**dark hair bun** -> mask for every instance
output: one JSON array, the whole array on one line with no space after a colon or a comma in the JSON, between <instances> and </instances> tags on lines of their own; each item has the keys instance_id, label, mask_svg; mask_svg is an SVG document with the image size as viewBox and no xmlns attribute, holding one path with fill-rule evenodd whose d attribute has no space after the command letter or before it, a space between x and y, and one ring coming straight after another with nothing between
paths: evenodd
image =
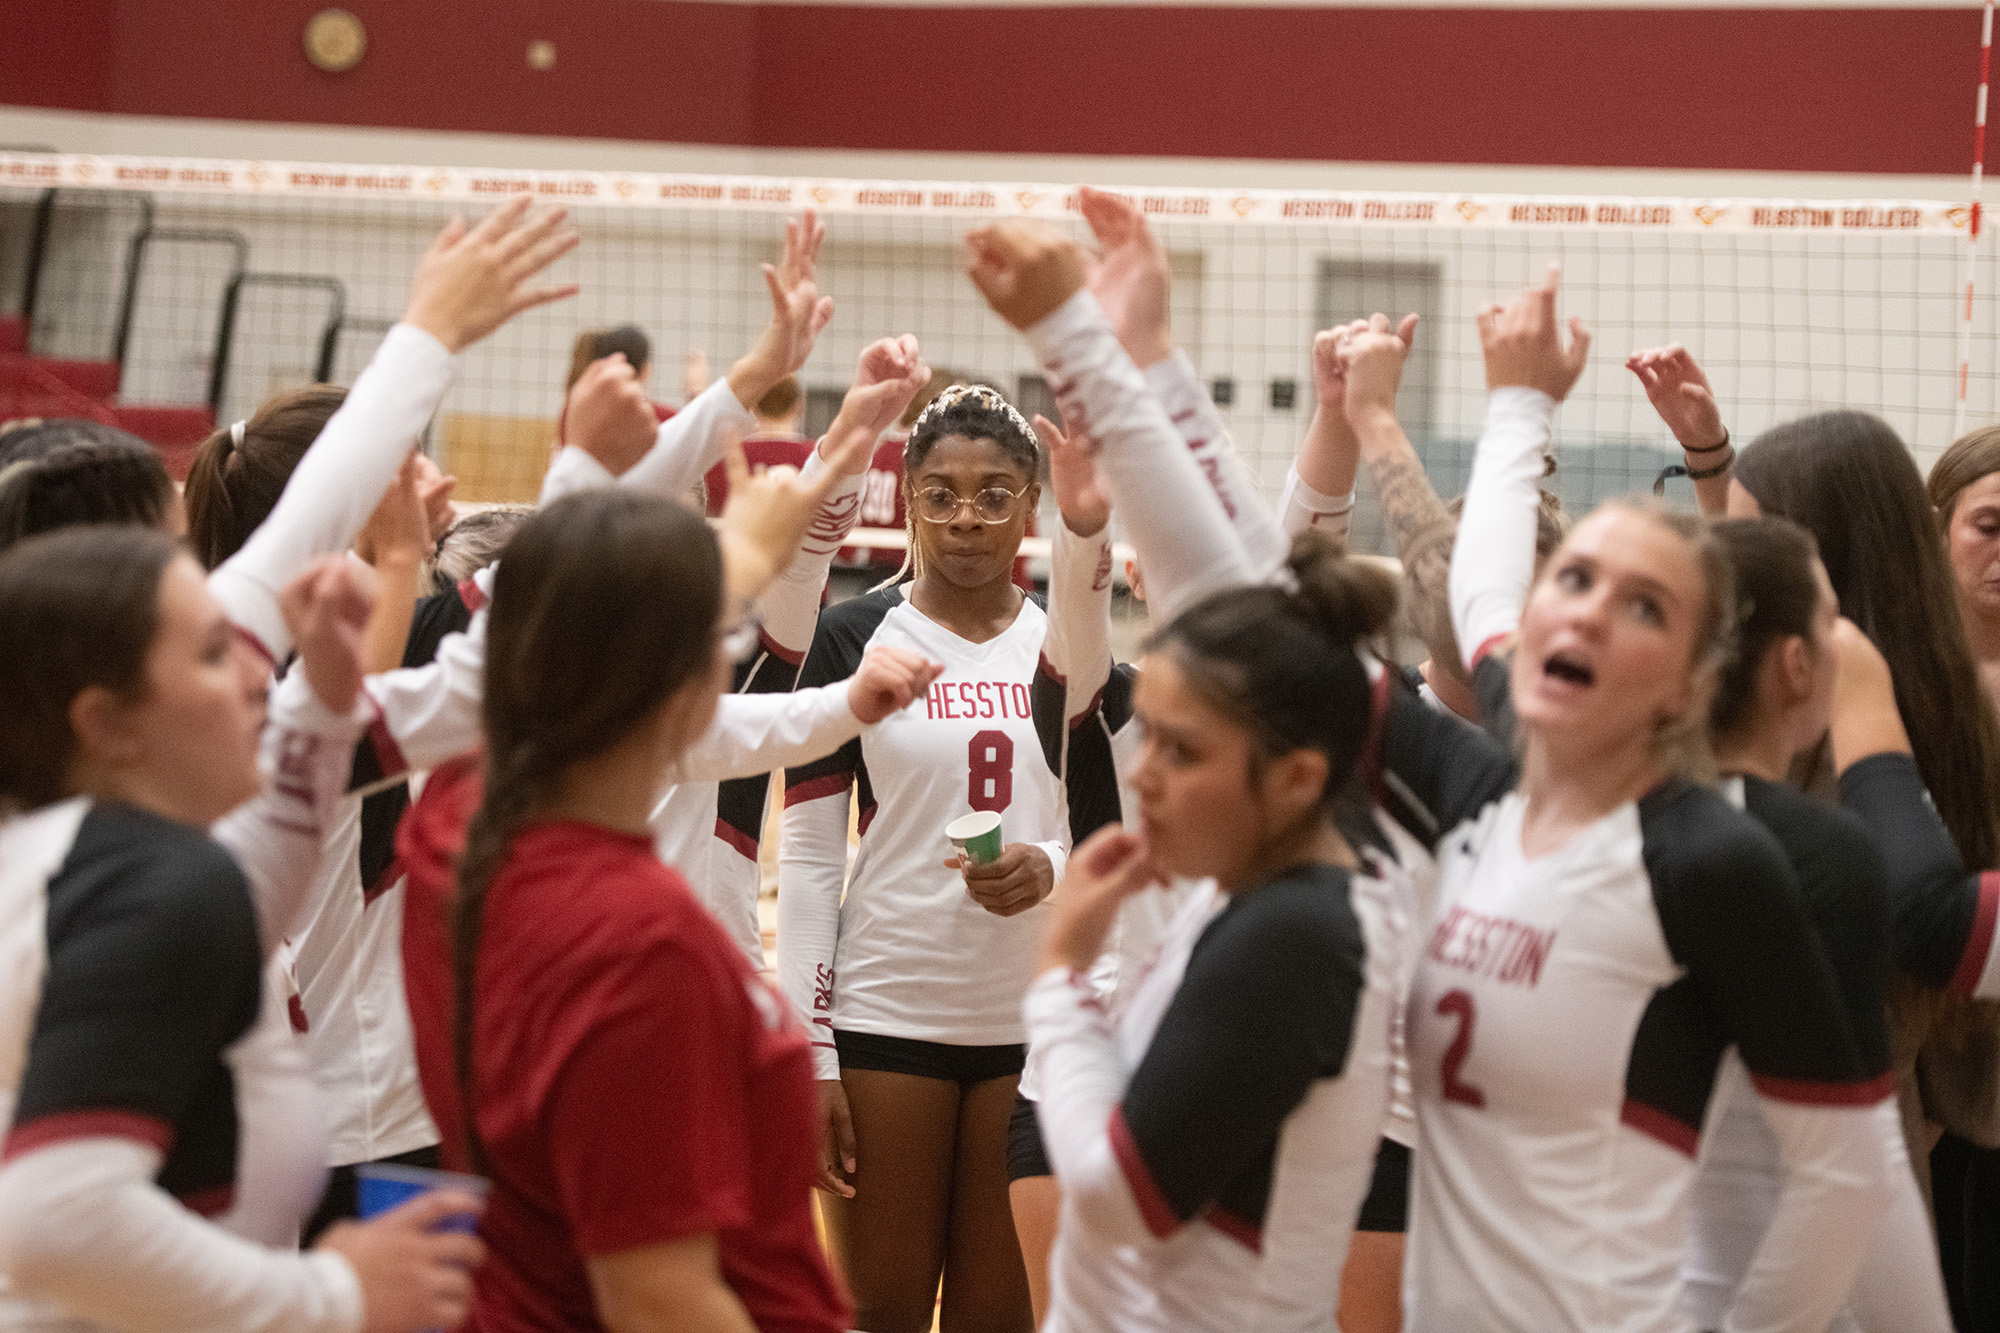
<instances>
[{"instance_id":1,"label":"dark hair bun","mask_svg":"<svg viewBox=\"0 0 2000 1333\"><path fill-rule=\"evenodd\" d=\"M1295 539L1286 563L1298 586L1293 595L1302 614L1333 641L1351 644L1377 636L1391 624L1398 606L1397 580L1378 564L1349 556L1326 536L1309 530Z\"/></svg>"}]
</instances>

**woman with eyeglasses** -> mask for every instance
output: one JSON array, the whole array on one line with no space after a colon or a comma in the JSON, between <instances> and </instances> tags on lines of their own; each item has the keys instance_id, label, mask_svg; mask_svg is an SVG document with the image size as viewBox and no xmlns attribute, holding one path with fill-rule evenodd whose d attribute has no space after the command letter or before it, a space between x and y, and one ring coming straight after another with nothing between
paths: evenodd
<instances>
[{"instance_id":1,"label":"woman with eyeglasses","mask_svg":"<svg viewBox=\"0 0 2000 1333\"><path fill-rule=\"evenodd\" d=\"M904 450L912 578L829 608L820 619L799 685L814 686L846 676L870 646L894 644L945 665L926 699L875 724L826 760L788 771L779 899L779 976L788 998L809 1018L827 1129L821 1183L830 1242L855 1298L858 1328L884 1333L930 1329L943 1276L942 1329L1027 1330L1032 1323L1028 1286L1009 1211L1006 1136L1025 1053L1020 998L1033 974L1044 901L1059 878L1065 856L1061 790L1039 747L1030 700L1047 624L1043 607L1009 577L1039 493L1040 445L1026 421L991 388L957 385L923 411ZM1003 849L996 862L961 867L945 830L955 819L981 811L1000 815ZM858 798L859 851L848 874L850 793Z\"/></svg>"}]
</instances>

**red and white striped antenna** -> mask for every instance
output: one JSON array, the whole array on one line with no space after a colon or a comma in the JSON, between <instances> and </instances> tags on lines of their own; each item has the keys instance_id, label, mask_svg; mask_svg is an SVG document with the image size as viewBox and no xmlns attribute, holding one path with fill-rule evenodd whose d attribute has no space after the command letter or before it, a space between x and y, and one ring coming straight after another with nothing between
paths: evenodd
<instances>
[{"instance_id":1,"label":"red and white striped antenna","mask_svg":"<svg viewBox=\"0 0 2000 1333\"><path fill-rule=\"evenodd\" d=\"M1968 400L1977 251L1981 230L1983 206L1982 199L1989 83L1995 6L1995 0L1986 0L1983 13L1979 82L1975 113L1974 159L1972 165L1966 247L1963 262L1963 301L1960 313L1958 345L1959 359L1957 391L1954 412L1953 439L1963 434Z\"/></svg>"}]
</instances>

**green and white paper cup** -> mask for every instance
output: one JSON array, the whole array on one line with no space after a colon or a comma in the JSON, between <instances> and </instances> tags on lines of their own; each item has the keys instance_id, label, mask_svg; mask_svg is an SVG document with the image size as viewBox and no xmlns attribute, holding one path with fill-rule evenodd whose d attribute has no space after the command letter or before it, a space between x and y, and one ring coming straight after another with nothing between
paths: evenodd
<instances>
[{"instance_id":1,"label":"green and white paper cup","mask_svg":"<svg viewBox=\"0 0 2000 1333\"><path fill-rule=\"evenodd\" d=\"M947 826L945 833L965 864L986 864L999 860L1003 846L1000 814L992 811L979 811L957 819Z\"/></svg>"}]
</instances>

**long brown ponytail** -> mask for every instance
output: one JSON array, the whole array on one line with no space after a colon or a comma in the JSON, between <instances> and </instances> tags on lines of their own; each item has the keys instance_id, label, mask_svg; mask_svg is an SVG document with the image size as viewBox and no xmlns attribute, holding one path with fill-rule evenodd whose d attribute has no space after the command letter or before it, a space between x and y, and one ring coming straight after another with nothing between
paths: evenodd
<instances>
[{"instance_id":1,"label":"long brown ponytail","mask_svg":"<svg viewBox=\"0 0 2000 1333\"><path fill-rule=\"evenodd\" d=\"M197 447L185 485L189 545L206 568L214 569L238 550L275 507L294 469L345 399L346 389L331 385L314 385L272 396L248 420L218 429Z\"/></svg>"},{"instance_id":2,"label":"long brown ponytail","mask_svg":"<svg viewBox=\"0 0 2000 1333\"><path fill-rule=\"evenodd\" d=\"M451 926L454 968L454 1054L469 1149L475 1169L487 1170L487 1156L476 1126L474 1050L476 960L489 890L516 833L547 803L571 765L609 751L712 663L722 606L722 565L716 541L701 517L671 501L616 488L567 497L528 517L509 542L494 579L482 697L485 766L482 802L468 826Z\"/></svg>"},{"instance_id":3,"label":"long brown ponytail","mask_svg":"<svg viewBox=\"0 0 2000 1333\"><path fill-rule=\"evenodd\" d=\"M1744 449L1734 475L1767 513L1790 518L1812 532L1844 613L1875 643L1891 666L1898 703L1917 763L1938 811L1967 865L1988 867L2000 862L2000 717L1979 684L1931 501L1907 447L1887 424L1864 413L1837 410L1775 426Z\"/></svg>"}]
</instances>

